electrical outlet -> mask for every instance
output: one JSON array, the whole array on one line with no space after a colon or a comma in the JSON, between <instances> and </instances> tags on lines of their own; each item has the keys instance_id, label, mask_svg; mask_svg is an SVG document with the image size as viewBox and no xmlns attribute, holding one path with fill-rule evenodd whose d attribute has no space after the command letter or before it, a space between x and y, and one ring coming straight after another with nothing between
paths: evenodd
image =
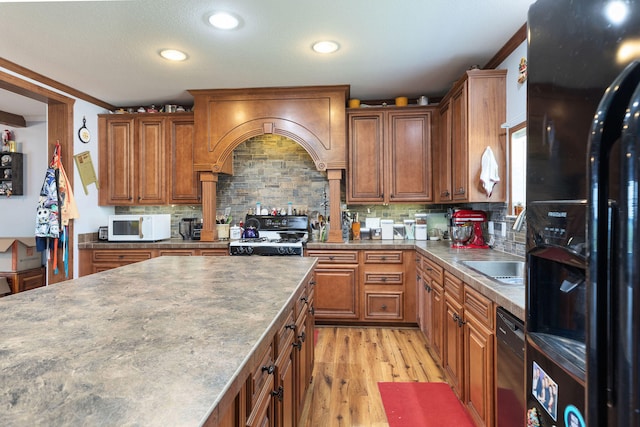
<instances>
[{"instance_id":1,"label":"electrical outlet","mask_svg":"<svg viewBox=\"0 0 640 427\"><path fill-rule=\"evenodd\" d=\"M495 234L494 233L494 222L492 221L488 221L488 233L491 235Z\"/></svg>"},{"instance_id":2,"label":"electrical outlet","mask_svg":"<svg viewBox=\"0 0 640 427\"><path fill-rule=\"evenodd\" d=\"M501 235L502 237L506 237L506 223L502 222L500 223L501 227Z\"/></svg>"}]
</instances>

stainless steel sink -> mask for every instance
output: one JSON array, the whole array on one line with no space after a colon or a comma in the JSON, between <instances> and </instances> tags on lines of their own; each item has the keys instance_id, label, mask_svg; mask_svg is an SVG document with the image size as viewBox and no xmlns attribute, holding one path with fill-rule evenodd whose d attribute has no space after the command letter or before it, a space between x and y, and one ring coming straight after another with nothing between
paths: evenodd
<instances>
[{"instance_id":1,"label":"stainless steel sink","mask_svg":"<svg viewBox=\"0 0 640 427\"><path fill-rule=\"evenodd\" d=\"M462 261L462 264L486 276L505 284L516 285L520 285L524 284L525 263L522 261Z\"/></svg>"}]
</instances>

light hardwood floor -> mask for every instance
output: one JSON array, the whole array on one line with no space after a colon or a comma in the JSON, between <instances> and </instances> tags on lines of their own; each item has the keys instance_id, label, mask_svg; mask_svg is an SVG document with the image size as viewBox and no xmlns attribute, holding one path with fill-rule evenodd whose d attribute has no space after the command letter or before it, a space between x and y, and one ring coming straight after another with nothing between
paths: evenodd
<instances>
[{"instance_id":1,"label":"light hardwood floor","mask_svg":"<svg viewBox=\"0 0 640 427\"><path fill-rule=\"evenodd\" d=\"M317 327L319 333L315 353L315 363L313 379L301 419L300 427L387 427L388 425L376 382L388 381L445 381L441 367L435 363L429 353L427 345L420 331L416 328L326 327Z\"/></svg>"}]
</instances>

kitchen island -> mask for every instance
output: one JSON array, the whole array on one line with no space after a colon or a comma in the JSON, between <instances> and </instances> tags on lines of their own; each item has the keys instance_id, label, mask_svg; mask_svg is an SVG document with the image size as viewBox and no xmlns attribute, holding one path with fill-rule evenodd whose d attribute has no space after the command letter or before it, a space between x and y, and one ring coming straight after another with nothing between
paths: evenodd
<instances>
[{"instance_id":1,"label":"kitchen island","mask_svg":"<svg viewBox=\"0 0 640 427\"><path fill-rule=\"evenodd\" d=\"M0 299L0 322L4 327L0 350L0 425L13 426L93 425L116 426L186 426L215 425L218 415L228 407L244 385L263 349L270 346L281 324L289 318L300 289L308 284L317 260L303 257L252 257L250 261L229 262L229 258L164 256Z\"/></svg>"}]
</instances>

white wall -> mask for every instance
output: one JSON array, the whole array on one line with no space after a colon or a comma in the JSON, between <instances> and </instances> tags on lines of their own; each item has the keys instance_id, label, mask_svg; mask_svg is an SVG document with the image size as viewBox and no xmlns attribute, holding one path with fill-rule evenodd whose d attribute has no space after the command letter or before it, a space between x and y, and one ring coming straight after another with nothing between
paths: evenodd
<instances>
[{"instance_id":1,"label":"white wall","mask_svg":"<svg viewBox=\"0 0 640 427\"><path fill-rule=\"evenodd\" d=\"M0 219L0 237L33 237L35 233L35 214L39 196L48 163L46 144L47 138L46 105L42 103L43 115L35 121L27 121L27 128L17 128L0 125L0 130L8 129L12 131L14 138L17 143L17 152L23 153L23 195L14 195L10 197L0 196Z\"/></svg>"},{"instance_id":2,"label":"white wall","mask_svg":"<svg viewBox=\"0 0 640 427\"><path fill-rule=\"evenodd\" d=\"M99 226L107 225L108 215L115 213L113 207L98 207L98 189L95 183L87 185L87 194L85 194L83 184L77 169L74 163L74 194L80 217L74 221L74 240L78 241L78 234L97 232ZM106 110L81 100L76 100L74 107L74 155L84 152L89 150L97 178L99 172L98 165L98 140L97 115L108 112ZM86 126L92 135L89 143L82 143L76 133L83 124L83 116L86 120ZM76 243L74 247L74 277L78 277L78 248Z\"/></svg>"},{"instance_id":3,"label":"white wall","mask_svg":"<svg viewBox=\"0 0 640 427\"><path fill-rule=\"evenodd\" d=\"M507 76L506 80L507 88L507 118L506 123L510 128L515 126L526 120L527 88L527 82L520 84L517 80L519 76L519 66L521 57L527 58L527 43L526 39L521 45L516 48L498 68L501 69L507 69Z\"/></svg>"},{"instance_id":4,"label":"white wall","mask_svg":"<svg viewBox=\"0 0 640 427\"><path fill-rule=\"evenodd\" d=\"M25 153L24 179L25 183L24 196L13 196L8 199L0 198L0 237L23 236L35 236L35 213L40 191L49 162L47 150L47 136L46 105L43 103L43 116L32 121L26 118L27 128L0 127L13 130L19 151ZM114 207L98 207L98 190L94 184L87 185L88 194L84 193L82 182L74 164L64 167L68 174L73 167L74 171L74 186L73 191L80 216L74 223L74 241L78 242L78 234L97 232L99 226L107 224L107 217L114 212ZM97 177L98 171L97 115L108 112L103 108L96 106L85 101L76 99L74 106L74 124L73 129L74 155L86 151L90 152ZM91 141L85 145L78 139L77 132L82 125L83 117L86 118L86 125L91 133ZM26 79L11 71L0 67L2 71L71 98L74 97L30 79ZM78 276L78 247L74 244L74 277Z\"/></svg>"}]
</instances>

